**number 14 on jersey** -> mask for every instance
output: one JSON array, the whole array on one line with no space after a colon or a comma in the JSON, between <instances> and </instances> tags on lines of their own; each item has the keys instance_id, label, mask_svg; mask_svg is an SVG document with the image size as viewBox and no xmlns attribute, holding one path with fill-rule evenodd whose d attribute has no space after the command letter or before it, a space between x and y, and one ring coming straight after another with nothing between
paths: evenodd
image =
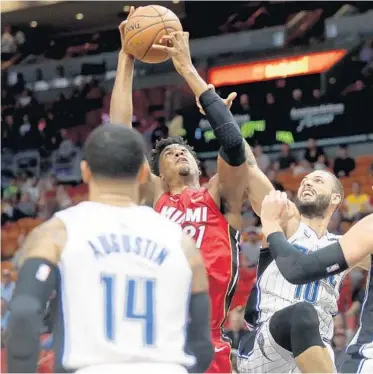
<instances>
[{"instance_id":1,"label":"number 14 on jersey","mask_svg":"<svg viewBox=\"0 0 373 374\"><path fill-rule=\"evenodd\" d=\"M154 326L155 320L155 280L146 278L127 278L123 285L118 284L117 279L115 275L101 274L101 284L103 285L104 299L104 329L106 338L111 342L115 342L117 329L116 323L118 314L125 322L141 323L143 331L143 346L152 346L155 342L155 330ZM116 300L120 300L121 310L115 310L117 304Z\"/></svg>"}]
</instances>

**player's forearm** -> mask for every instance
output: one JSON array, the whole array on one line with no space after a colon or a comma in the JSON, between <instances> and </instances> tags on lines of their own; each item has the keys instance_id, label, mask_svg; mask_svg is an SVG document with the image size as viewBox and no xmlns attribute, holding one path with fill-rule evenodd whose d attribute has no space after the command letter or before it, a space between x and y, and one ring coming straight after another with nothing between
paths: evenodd
<instances>
[{"instance_id":1,"label":"player's forearm","mask_svg":"<svg viewBox=\"0 0 373 374\"><path fill-rule=\"evenodd\" d=\"M296 249L293 245L288 242L282 231L270 233L267 237L270 251L281 273L287 281L293 284L303 284L319 280L328 276L339 273L347 269L348 265L339 242L336 242L328 246L311 253L305 254Z\"/></svg>"},{"instance_id":2,"label":"player's forearm","mask_svg":"<svg viewBox=\"0 0 373 374\"><path fill-rule=\"evenodd\" d=\"M125 125L132 128L133 105L132 102L132 87L134 67L134 59L124 52L119 52L117 72L110 102L110 122L113 124L118 124Z\"/></svg>"},{"instance_id":3,"label":"player's forearm","mask_svg":"<svg viewBox=\"0 0 373 374\"><path fill-rule=\"evenodd\" d=\"M8 372L13 373L35 373L39 357L40 343L40 335L42 326L44 309L48 300L52 293L57 287L58 272L56 265L46 260L39 258L28 258L20 270L15 290L10 306L10 316L7 329L7 354Z\"/></svg>"},{"instance_id":4,"label":"player's forearm","mask_svg":"<svg viewBox=\"0 0 373 374\"><path fill-rule=\"evenodd\" d=\"M191 368L189 368L189 372L194 373L202 373L206 371L210 364L213 357L214 352L211 340L210 313L210 302L208 292L200 292L198 293L192 293L190 300L189 311L190 321L187 330L186 347L188 352L195 356L197 363Z\"/></svg>"},{"instance_id":5,"label":"player's forearm","mask_svg":"<svg viewBox=\"0 0 373 374\"><path fill-rule=\"evenodd\" d=\"M181 74L188 85L196 97L200 97L200 95L204 92L208 90L208 86L207 84L202 78L199 74L197 70L194 66L189 66L191 67L186 67L181 73Z\"/></svg>"}]
</instances>

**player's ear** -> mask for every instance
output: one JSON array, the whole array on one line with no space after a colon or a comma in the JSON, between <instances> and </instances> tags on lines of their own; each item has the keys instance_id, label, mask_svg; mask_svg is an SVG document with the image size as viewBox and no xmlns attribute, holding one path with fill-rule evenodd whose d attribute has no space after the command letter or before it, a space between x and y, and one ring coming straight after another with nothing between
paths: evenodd
<instances>
[{"instance_id":1,"label":"player's ear","mask_svg":"<svg viewBox=\"0 0 373 374\"><path fill-rule=\"evenodd\" d=\"M80 166L83 182L88 184L90 181L92 177L92 174L87 162L84 160L82 160L80 164Z\"/></svg>"},{"instance_id":2,"label":"player's ear","mask_svg":"<svg viewBox=\"0 0 373 374\"><path fill-rule=\"evenodd\" d=\"M140 184L146 184L148 181L149 183L150 175L150 169L149 164L146 159L141 166L138 173L137 178L137 182Z\"/></svg>"},{"instance_id":3,"label":"player's ear","mask_svg":"<svg viewBox=\"0 0 373 374\"><path fill-rule=\"evenodd\" d=\"M342 201L342 196L340 194L334 193L333 193L331 197L331 203L336 206L339 206Z\"/></svg>"}]
</instances>

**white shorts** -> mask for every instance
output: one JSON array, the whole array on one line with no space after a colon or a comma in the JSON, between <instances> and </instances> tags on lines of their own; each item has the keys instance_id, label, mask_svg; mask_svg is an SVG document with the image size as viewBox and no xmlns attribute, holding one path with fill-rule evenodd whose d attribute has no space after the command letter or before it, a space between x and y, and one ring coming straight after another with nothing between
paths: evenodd
<instances>
[{"instance_id":1,"label":"white shorts","mask_svg":"<svg viewBox=\"0 0 373 374\"><path fill-rule=\"evenodd\" d=\"M146 373L146 372L154 374L186 374L187 370L182 366L174 364L158 363L124 363L120 364L114 364L96 365L80 369L75 372L79 374L103 374L101 373L110 374L131 374Z\"/></svg>"},{"instance_id":2,"label":"white shorts","mask_svg":"<svg viewBox=\"0 0 373 374\"><path fill-rule=\"evenodd\" d=\"M297 366L294 358L291 352L285 349L276 343L269 330L269 319L258 328L250 332L241 339L238 351L237 366L239 373L301 373L300 369ZM330 345L326 344L327 348L334 363L334 354Z\"/></svg>"}]
</instances>

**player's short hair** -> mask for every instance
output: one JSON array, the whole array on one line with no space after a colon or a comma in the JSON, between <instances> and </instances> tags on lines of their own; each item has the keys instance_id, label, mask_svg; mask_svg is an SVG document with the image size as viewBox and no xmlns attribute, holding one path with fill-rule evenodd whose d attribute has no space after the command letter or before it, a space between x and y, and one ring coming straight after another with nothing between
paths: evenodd
<instances>
[{"instance_id":1,"label":"player's short hair","mask_svg":"<svg viewBox=\"0 0 373 374\"><path fill-rule=\"evenodd\" d=\"M344 197L344 188L341 182L336 175L329 171L325 170L323 170L323 171L332 176L334 183L334 187L332 192L336 193L341 195L341 200L343 203Z\"/></svg>"},{"instance_id":2,"label":"player's short hair","mask_svg":"<svg viewBox=\"0 0 373 374\"><path fill-rule=\"evenodd\" d=\"M178 136L173 136L175 137L170 137L162 139L156 142L155 148L152 150L151 155L150 164L152 172L159 177L160 172L159 169L159 164L160 156L163 150L168 146L175 144L184 146L188 151L192 154L196 161L199 168L200 163L194 150L182 137Z\"/></svg>"},{"instance_id":3,"label":"player's short hair","mask_svg":"<svg viewBox=\"0 0 373 374\"><path fill-rule=\"evenodd\" d=\"M83 159L87 162L93 176L111 179L132 178L136 177L145 159L145 145L142 136L135 130L119 125L101 125L91 132L84 145L83 150Z\"/></svg>"}]
</instances>

